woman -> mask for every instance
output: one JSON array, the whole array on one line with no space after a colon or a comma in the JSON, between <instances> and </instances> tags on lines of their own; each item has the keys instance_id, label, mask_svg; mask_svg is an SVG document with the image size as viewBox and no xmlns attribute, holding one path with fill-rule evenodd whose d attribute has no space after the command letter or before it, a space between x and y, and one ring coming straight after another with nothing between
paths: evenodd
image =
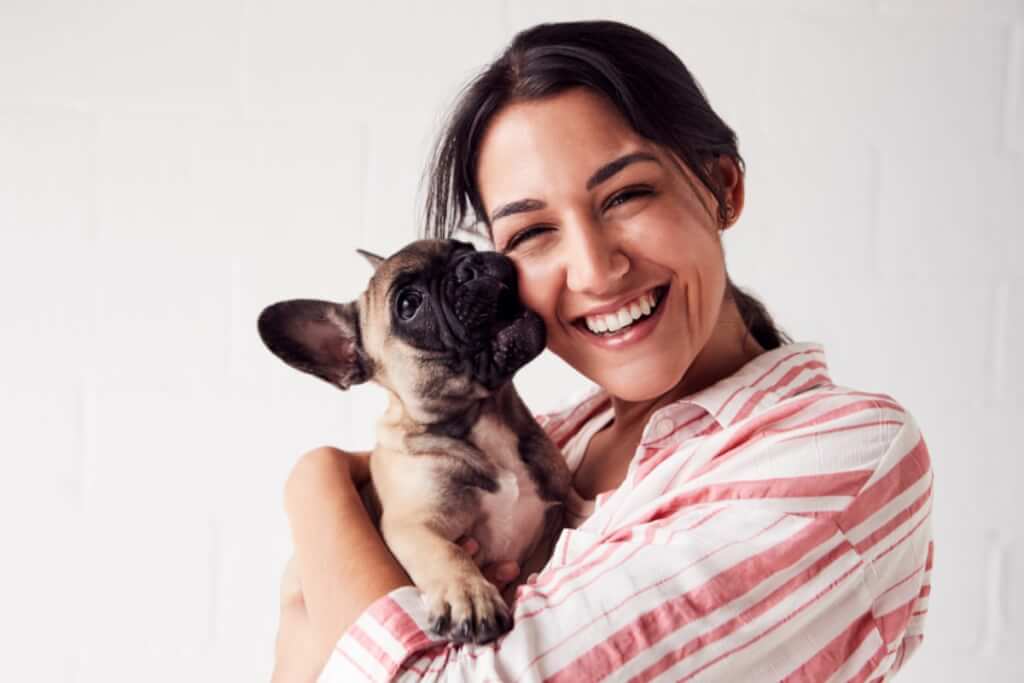
<instances>
[{"instance_id":1,"label":"woman","mask_svg":"<svg viewBox=\"0 0 1024 683\"><path fill-rule=\"evenodd\" d=\"M734 133L713 111L681 61L654 38L619 23L593 22L539 26L519 34L506 52L466 89L437 150L427 220L437 237L476 221L517 265L523 299L546 323L549 348L600 387L590 397L541 421L566 454L576 491L588 502L561 537L549 564L516 593L514 630L491 645L458 648L431 638L419 596L370 523L354 491L366 475L365 457L321 448L300 460L286 487L286 503L295 538L296 557L286 578L276 676L281 681L314 679L326 660L325 679L578 680L616 679L793 680L869 680L895 672L920 642L929 586L931 473L927 451L913 419L891 398L834 386L819 345L788 343L759 303L730 284L720 237L743 213L745 176ZM516 576L517 566L487 568L496 583Z\"/></svg>"}]
</instances>

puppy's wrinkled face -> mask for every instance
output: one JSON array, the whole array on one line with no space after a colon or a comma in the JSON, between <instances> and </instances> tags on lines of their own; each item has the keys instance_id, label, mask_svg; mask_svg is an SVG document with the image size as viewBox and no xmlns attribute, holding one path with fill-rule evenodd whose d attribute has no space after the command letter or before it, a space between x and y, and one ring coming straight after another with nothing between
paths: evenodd
<instances>
[{"instance_id":1,"label":"puppy's wrinkled face","mask_svg":"<svg viewBox=\"0 0 1024 683\"><path fill-rule=\"evenodd\" d=\"M386 259L370 257L376 268L368 287L358 301L347 304L304 300L281 302L266 309L260 317L260 333L268 347L289 364L343 387L372 378L397 394L414 420L431 422L455 415L508 382L519 368L539 354L545 345L544 322L519 302L515 268L508 258L493 252L478 252L469 244L451 240L424 240L415 242Z\"/></svg>"},{"instance_id":2,"label":"puppy's wrinkled face","mask_svg":"<svg viewBox=\"0 0 1024 683\"><path fill-rule=\"evenodd\" d=\"M511 261L498 253L476 251L472 245L452 240L438 241L417 241L379 264L361 303L367 320L364 329L365 348L380 371L376 379L396 392L416 419L430 420L460 412L467 402L479 400L509 381L517 370L540 353L545 343L543 321L519 302L515 269Z\"/></svg>"}]
</instances>

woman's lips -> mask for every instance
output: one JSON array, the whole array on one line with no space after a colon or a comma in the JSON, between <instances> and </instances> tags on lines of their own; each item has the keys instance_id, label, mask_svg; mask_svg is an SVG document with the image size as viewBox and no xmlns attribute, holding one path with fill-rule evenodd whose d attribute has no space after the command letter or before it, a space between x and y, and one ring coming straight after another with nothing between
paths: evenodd
<instances>
[{"instance_id":1,"label":"woman's lips","mask_svg":"<svg viewBox=\"0 0 1024 683\"><path fill-rule=\"evenodd\" d=\"M672 288L667 284L657 297L657 305L651 314L614 333L595 333L590 331L583 318L572 324L588 342L602 348L611 349L620 349L637 343L648 336L653 332L660 320Z\"/></svg>"}]
</instances>

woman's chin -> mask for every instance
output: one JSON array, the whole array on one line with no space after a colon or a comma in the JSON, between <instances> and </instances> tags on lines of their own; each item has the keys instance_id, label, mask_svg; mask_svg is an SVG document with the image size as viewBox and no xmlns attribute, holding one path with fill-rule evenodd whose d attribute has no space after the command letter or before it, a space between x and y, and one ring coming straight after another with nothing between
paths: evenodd
<instances>
[{"instance_id":1,"label":"woman's chin","mask_svg":"<svg viewBox=\"0 0 1024 683\"><path fill-rule=\"evenodd\" d=\"M602 367L599 372L588 375L590 379L602 387L613 397L627 402L641 402L655 400L670 392L679 382L685 373L686 368L668 367L664 364L645 362L641 362L613 368Z\"/></svg>"}]
</instances>

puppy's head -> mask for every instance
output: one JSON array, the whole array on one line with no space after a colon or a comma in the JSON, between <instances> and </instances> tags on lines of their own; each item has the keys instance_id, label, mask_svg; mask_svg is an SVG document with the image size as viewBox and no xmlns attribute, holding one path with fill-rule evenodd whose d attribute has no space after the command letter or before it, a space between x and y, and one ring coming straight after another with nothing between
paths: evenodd
<instances>
[{"instance_id":1,"label":"puppy's head","mask_svg":"<svg viewBox=\"0 0 1024 683\"><path fill-rule=\"evenodd\" d=\"M516 273L512 261L497 253L476 251L472 245L452 240L424 240L413 243L386 259L363 253L376 268L366 290L358 300L346 303L311 300L291 300L277 303L263 310L257 327L265 344L289 365L343 388L372 379L395 393L413 419L424 423L450 418L507 383L519 368L539 354L545 345L544 322L519 302Z\"/></svg>"}]
</instances>

